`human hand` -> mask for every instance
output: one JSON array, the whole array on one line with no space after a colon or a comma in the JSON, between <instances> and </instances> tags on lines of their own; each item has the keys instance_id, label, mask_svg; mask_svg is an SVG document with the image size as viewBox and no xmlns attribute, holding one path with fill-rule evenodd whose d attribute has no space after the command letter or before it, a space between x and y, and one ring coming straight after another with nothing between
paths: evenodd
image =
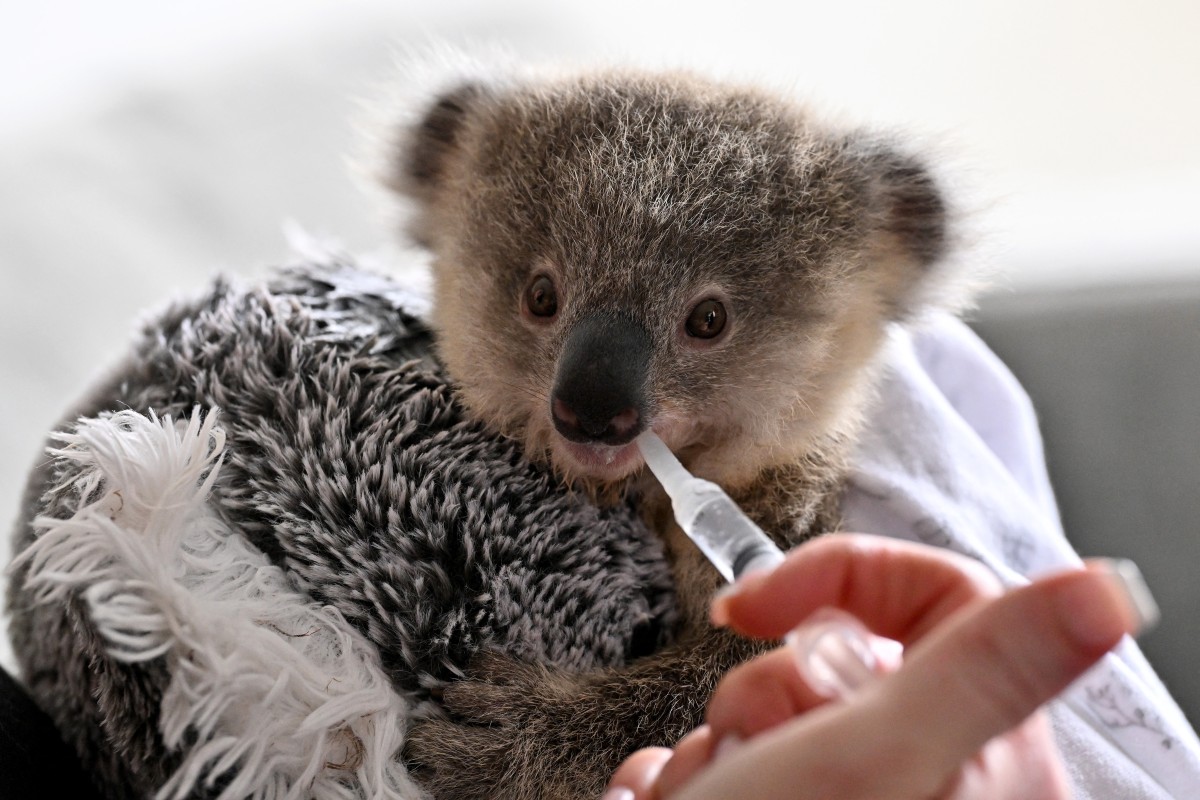
<instances>
[{"instance_id":1,"label":"human hand","mask_svg":"<svg viewBox=\"0 0 1200 800\"><path fill-rule=\"evenodd\" d=\"M1011 798L1027 799L1069 797L1068 785L1044 715L1037 711L1118 642L1156 618L1154 606L1107 561L1052 575L1005 594L994 576L980 564L949 552L878 537L834 534L798 548L772 573L752 576L713 603L713 621L754 637L779 638L821 607L838 607L858 617L876 634L904 643L907 657L902 668L840 702L828 702L804 682L792 651L782 647L735 669L722 681L710 702L706 723L671 749L655 748L636 752L616 772L605 797L626 800L729 798Z\"/></svg>"}]
</instances>

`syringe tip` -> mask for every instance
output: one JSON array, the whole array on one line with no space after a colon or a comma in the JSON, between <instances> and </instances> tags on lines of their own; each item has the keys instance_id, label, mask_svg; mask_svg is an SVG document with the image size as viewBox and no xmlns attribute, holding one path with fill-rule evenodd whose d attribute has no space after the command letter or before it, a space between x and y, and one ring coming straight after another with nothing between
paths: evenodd
<instances>
[{"instance_id":1,"label":"syringe tip","mask_svg":"<svg viewBox=\"0 0 1200 800\"><path fill-rule=\"evenodd\" d=\"M692 477L657 434L651 429L646 429L635 440L649 468L673 499L678 493Z\"/></svg>"}]
</instances>

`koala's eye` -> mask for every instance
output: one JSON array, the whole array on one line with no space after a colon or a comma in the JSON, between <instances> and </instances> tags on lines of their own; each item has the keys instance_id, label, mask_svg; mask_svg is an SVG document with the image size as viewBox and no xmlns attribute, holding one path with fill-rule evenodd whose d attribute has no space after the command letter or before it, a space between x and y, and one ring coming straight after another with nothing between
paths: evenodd
<instances>
[{"instance_id":1,"label":"koala's eye","mask_svg":"<svg viewBox=\"0 0 1200 800\"><path fill-rule=\"evenodd\" d=\"M558 312L558 300L556 290L553 282L547 275L539 275L528 286L525 293L525 303L530 313L536 317L551 318Z\"/></svg>"},{"instance_id":2,"label":"koala's eye","mask_svg":"<svg viewBox=\"0 0 1200 800\"><path fill-rule=\"evenodd\" d=\"M707 299L697 304L692 310L686 322L685 327L687 334L693 337L704 339L709 339L718 336L726 325L727 317L724 305L719 301L712 299Z\"/></svg>"}]
</instances>

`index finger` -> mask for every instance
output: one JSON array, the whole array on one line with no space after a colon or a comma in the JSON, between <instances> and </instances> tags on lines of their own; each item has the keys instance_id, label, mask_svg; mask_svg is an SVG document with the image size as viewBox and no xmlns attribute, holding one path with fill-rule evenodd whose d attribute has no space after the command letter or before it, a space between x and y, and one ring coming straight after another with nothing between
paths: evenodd
<instances>
[{"instance_id":1,"label":"index finger","mask_svg":"<svg viewBox=\"0 0 1200 800\"><path fill-rule=\"evenodd\" d=\"M769 573L749 576L715 599L712 610L713 624L725 624L746 635L777 640L819 608L832 605L854 615L876 634L910 644L964 605L1001 595L1002 588L997 578L980 563L951 552L909 542L861 534L830 534L795 548L780 565Z\"/></svg>"}]
</instances>

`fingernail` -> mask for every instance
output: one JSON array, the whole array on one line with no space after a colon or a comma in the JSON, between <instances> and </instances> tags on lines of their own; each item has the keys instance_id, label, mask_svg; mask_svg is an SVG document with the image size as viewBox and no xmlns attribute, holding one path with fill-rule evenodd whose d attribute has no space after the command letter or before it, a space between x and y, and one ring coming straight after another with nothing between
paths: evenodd
<instances>
[{"instance_id":1,"label":"fingernail","mask_svg":"<svg viewBox=\"0 0 1200 800\"><path fill-rule=\"evenodd\" d=\"M1136 563L1127 559L1102 558L1088 561L1088 568L1104 573L1117 585L1133 614L1136 626L1131 635L1141 635L1156 627L1161 618L1161 611Z\"/></svg>"},{"instance_id":2,"label":"fingernail","mask_svg":"<svg viewBox=\"0 0 1200 800\"><path fill-rule=\"evenodd\" d=\"M600 800L635 800L635 795L631 789L624 787L612 787L606 791Z\"/></svg>"},{"instance_id":3,"label":"fingernail","mask_svg":"<svg viewBox=\"0 0 1200 800\"><path fill-rule=\"evenodd\" d=\"M718 761L739 749L743 745L743 740L737 733L727 733L719 741L713 751L712 760L714 763Z\"/></svg>"},{"instance_id":4,"label":"fingernail","mask_svg":"<svg viewBox=\"0 0 1200 800\"><path fill-rule=\"evenodd\" d=\"M729 604L731 599L747 591L757 588L763 584L773 570L767 569L744 574L736 581L721 588L715 593L710 606L710 622L717 627L725 627L729 622Z\"/></svg>"},{"instance_id":5,"label":"fingernail","mask_svg":"<svg viewBox=\"0 0 1200 800\"><path fill-rule=\"evenodd\" d=\"M1085 563L1086 572L1063 575L1054 602L1059 619L1064 627L1081 646L1107 650L1115 645L1123 635L1138 635L1152 628L1159 618L1159 611L1138 569L1132 562L1114 559L1094 559Z\"/></svg>"},{"instance_id":6,"label":"fingernail","mask_svg":"<svg viewBox=\"0 0 1200 800\"><path fill-rule=\"evenodd\" d=\"M893 642L874 635L855 617L837 608L827 607L817 611L786 635L784 640L795 656L797 666L809 687L817 694L830 699L844 699L860 690L879 676L895 668L902 658L902 647L899 642ZM884 642L889 642L900 648L899 652L885 650ZM877 646L886 660L886 664L881 662Z\"/></svg>"}]
</instances>

